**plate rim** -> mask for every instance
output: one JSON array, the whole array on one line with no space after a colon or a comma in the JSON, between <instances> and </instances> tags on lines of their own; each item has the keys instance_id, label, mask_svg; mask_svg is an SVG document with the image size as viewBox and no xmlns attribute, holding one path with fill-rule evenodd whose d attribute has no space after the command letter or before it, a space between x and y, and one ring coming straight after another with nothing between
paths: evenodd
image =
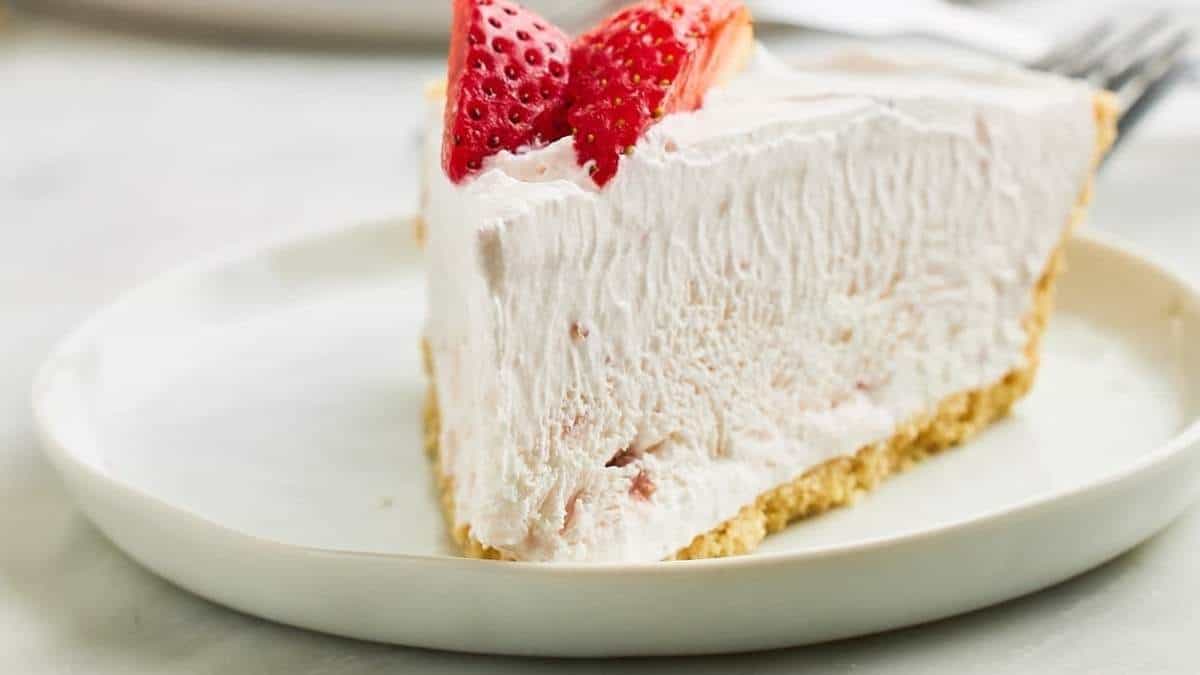
<instances>
[{"instance_id":1,"label":"plate rim","mask_svg":"<svg viewBox=\"0 0 1200 675\"><path fill-rule=\"evenodd\" d=\"M76 346L87 343L111 316L138 301L146 292L224 267L247 263L256 258L313 246L354 232L373 229L394 233L395 227L410 233L417 216L407 216L319 230L297 236L261 241L186 263L126 290L110 303L103 305L54 344L33 378L32 409L35 429L44 452L62 475L70 468L125 495L225 536L296 553L366 560L392 561L398 564L434 564L472 568L501 567L509 574L599 575L604 576L635 574L676 575L699 571L789 566L826 558L864 553L936 539L1043 509L1054 503L1082 497L1149 472L1190 448L1200 447L1200 413L1184 425L1179 432L1126 465L1069 488L1027 498L983 514L939 523L933 526L864 539L847 544L827 544L798 551L779 551L694 561L617 562L544 562L477 560L458 556L415 553L387 553L296 545L237 530L122 481L79 458L69 447L55 422L48 401L57 374ZM1095 247L1154 272L1182 293L1184 300L1200 311L1200 287L1137 245L1110 233L1087 230L1074 232L1067 244ZM407 255L421 254L412 238L405 236Z\"/></svg>"}]
</instances>

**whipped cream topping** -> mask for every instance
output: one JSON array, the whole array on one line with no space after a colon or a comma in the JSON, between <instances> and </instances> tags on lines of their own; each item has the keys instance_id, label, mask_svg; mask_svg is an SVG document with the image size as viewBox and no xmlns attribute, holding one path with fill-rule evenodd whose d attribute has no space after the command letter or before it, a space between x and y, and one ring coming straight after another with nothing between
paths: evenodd
<instances>
[{"instance_id":1,"label":"whipped cream topping","mask_svg":"<svg viewBox=\"0 0 1200 675\"><path fill-rule=\"evenodd\" d=\"M993 383L1022 362L1027 340L1021 319L1087 177L1095 144L1091 91L1079 84L1000 66L961 68L854 53L803 69L781 65L761 50L751 68L710 96L701 111L669 116L651 129L608 186L599 190L575 162L570 138L531 153L494 156L475 180L453 186L440 171L441 105L432 108L425 161L430 311L426 333L433 350L441 411L443 467L453 478L457 516L479 541L524 560L643 561L661 560L727 519L756 496L833 457L889 437L898 425L955 393Z\"/></svg>"}]
</instances>

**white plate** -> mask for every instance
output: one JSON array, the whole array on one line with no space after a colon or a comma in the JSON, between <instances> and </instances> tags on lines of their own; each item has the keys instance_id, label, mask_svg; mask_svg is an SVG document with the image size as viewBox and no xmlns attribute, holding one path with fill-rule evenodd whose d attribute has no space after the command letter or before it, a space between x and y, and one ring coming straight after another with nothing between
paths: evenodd
<instances>
[{"instance_id":1,"label":"white plate","mask_svg":"<svg viewBox=\"0 0 1200 675\"><path fill-rule=\"evenodd\" d=\"M450 0L92 0L50 0L65 7L95 8L207 27L276 33L369 40L424 39L445 37L450 21ZM523 4L556 21L569 20L579 14L573 4L566 7L560 0L521 0Z\"/></svg>"},{"instance_id":2,"label":"white plate","mask_svg":"<svg viewBox=\"0 0 1200 675\"><path fill-rule=\"evenodd\" d=\"M1119 246L1087 237L1074 242L1039 386L1013 416L976 441L890 481L856 507L792 527L746 558L688 563L553 566L475 561L452 558L419 442L419 411L424 389L416 351L424 305L419 255L408 242L408 224L357 227L182 270L137 291L90 321L56 350L35 385L35 410L47 449L82 508L117 545L160 575L219 603L280 622L370 640L465 651L574 656L724 652L802 644L894 628L960 613L1027 593L1084 571L1131 547L1166 525L1192 501L1200 487L1200 301L1178 278Z\"/></svg>"}]
</instances>

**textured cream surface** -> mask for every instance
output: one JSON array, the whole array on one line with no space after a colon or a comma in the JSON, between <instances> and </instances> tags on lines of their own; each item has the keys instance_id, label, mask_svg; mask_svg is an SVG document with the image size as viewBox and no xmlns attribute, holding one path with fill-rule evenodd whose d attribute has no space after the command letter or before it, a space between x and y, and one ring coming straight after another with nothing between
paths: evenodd
<instances>
[{"instance_id":1,"label":"textured cream surface","mask_svg":"<svg viewBox=\"0 0 1200 675\"><path fill-rule=\"evenodd\" d=\"M834 458L808 470L801 475L762 494L738 511L737 515L705 533L697 535L688 545L675 553L673 559L702 559L745 554L755 549L769 534L779 531L794 521L854 502L863 493L875 488L881 481L929 455L965 441L1008 412L1012 405L1029 391L1037 372L1040 339L1053 309L1053 286L1062 266L1060 255L1055 256L1035 291L1033 309L1025 322L1029 337L1026 364L1009 373L1001 381L982 389L956 394L941 401L932 414L920 415L899 426L890 438L866 446L853 455ZM512 557L475 539L467 525L456 523L453 480L440 469L440 416L437 393L432 383L434 369L427 344L423 344L425 367L431 381L424 412L425 448L434 464L445 515L454 538L469 558L503 559Z\"/></svg>"},{"instance_id":2,"label":"textured cream surface","mask_svg":"<svg viewBox=\"0 0 1200 675\"><path fill-rule=\"evenodd\" d=\"M854 56L806 71L789 71L765 59L694 114L671 116L651 132L606 190L597 192L574 166L566 142L517 157L500 157L472 183L452 187L437 168L437 142L431 142L426 163L431 316L427 328L439 395L441 466L452 483L457 522L479 542L520 560L656 560L669 556L773 488L824 462L878 442L952 395L988 386L1027 364L1024 326L1035 288L1089 173L1096 137L1091 94L1083 86L1006 69L967 71Z\"/></svg>"}]
</instances>

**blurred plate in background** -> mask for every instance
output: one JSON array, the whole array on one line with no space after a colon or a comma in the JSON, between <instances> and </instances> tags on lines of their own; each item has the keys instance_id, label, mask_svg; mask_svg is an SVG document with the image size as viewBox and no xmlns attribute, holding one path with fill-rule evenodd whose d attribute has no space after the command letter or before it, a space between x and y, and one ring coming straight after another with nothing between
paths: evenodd
<instances>
[{"instance_id":1,"label":"blurred plate in background","mask_svg":"<svg viewBox=\"0 0 1200 675\"><path fill-rule=\"evenodd\" d=\"M430 41L445 37L449 23L450 0L87 0L24 0L23 4L32 6L45 5L68 10L99 10L106 13L119 13L139 18L209 29L224 29L247 32L371 41L412 40ZM522 0L524 4L565 25L599 5L596 1Z\"/></svg>"}]
</instances>

